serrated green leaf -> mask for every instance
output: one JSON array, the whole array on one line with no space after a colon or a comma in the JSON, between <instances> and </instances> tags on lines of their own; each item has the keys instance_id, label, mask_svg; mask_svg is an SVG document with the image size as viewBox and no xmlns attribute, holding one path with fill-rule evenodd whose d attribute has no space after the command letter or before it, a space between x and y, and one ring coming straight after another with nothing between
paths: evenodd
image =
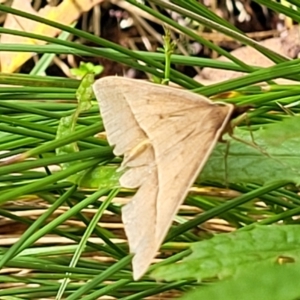
<instances>
[{"instance_id":1,"label":"serrated green leaf","mask_svg":"<svg viewBox=\"0 0 300 300\"><path fill-rule=\"evenodd\" d=\"M81 113L86 111L90 108L92 104L91 100L93 95L92 85L94 81L94 74L86 74L76 92L76 97L78 101L78 105L75 111L71 115L67 116L61 118L57 130L56 137L57 139L61 138L66 137L75 131L76 123L77 125L77 120L80 114ZM60 155L74 153L79 151L77 143L72 143L56 149L57 155ZM70 162L72 163L66 163L60 165L64 169L74 164L74 162Z\"/></svg>"},{"instance_id":2,"label":"serrated green leaf","mask_svg":"<svg viewBox=\"0 0 300 300\"><path fill-rule=\"evenodd\" d=\"M92 99L94 94L93 92L92 85L94 82L94 75L91 73L87 73L84 78L83 78L81 83L76 92L76 97L78 101L78 106L76 111L78 115L83 112L89 110L92 105L91 100Z\"/></svg>"},{"instance_id":3,"label":"serrated green leaf","mask_svg":"<svg viewBox=\"0 0 300 300\"><path fill-rule=\"evenodd\" d=\"M82 79L86 74L91 73L98 75L102 72L104 68L100 65L96 65L96 66L90 62L80 62L80 66L78 68L74 68L70 69L72 75L76 76L78 79Z\"/></svg>"},{"instance_id":4,"label":"serrated green leaf","mask_svg":"<svg viewBox=\"0 0 300 300\"><path fill-rule=\"evenodd\" d=\"M61 138L66 137L73 132L76 124L76 121L74 117L74 113L73 115L63 117L60 119L56 134L57 139ZM56 154L59 155L74 153L79 151L77 144L77 143L73 142L75 143L68 144L62 147L60 147L56 149ZM71 163L63 163L65 164L61 164L62 168L65 169L69 166L73 164Z\"/></svg>"},{"instance_id":5,"label":"serrated green leaf","mask_svg":"<svg viewBox=\"0 0 300 300\"><path fill-rule=\"evenodd\" d=\"M287 180L296 184L300 184L300 135L295 128L299 128L300 117L292 117L282 121L268 125L261 129L252 132L236 128L234 133L236 137L254 146L251 146L226 136L225 138L230 144L222 143L218 143L199 178L198 181L212 181L224 183L253 183L262 184L269 183L273 181ZM281 134L284 132L289 132L294 130L294 134Z\"/></svg>"},{"instance_id":6,"label":"serrated green leaf","mask_svg":"<svg viewBox=\"0 0 300 300\"><path fill-rule=\"evenodd\" d=\"M253 268L244 268L238 276L207 286L202 286L180 298L181 300L200 299L227 300L239 299L240 300L251 300L255 299L260 300L290 300L299 299L300 295L299 287L300 269L300 263L292 264L269 266L265 266Z\"/></svg>"},{"instance_id":7,"label":"serrated green leaf","mask_svg":"<svg viewBox=\"0 0 300 300\"><path fill-rule=\"evenodd\" d=\"M235 275L245 268L265 265L272 266L279 263L280 257L292 261L300 261L300 227L296 225L274 226L276 225L264 226L257 225L248 230L242 230L226 234L219 234L210 239L195 243L191 247L192 253L180 262L172 265L160 267L152 273L153 277L160 280L163 279L169 281L187 279L196 279L200 281L204 279L219 278L223 278Z\"/></svg>"}]
</instances>

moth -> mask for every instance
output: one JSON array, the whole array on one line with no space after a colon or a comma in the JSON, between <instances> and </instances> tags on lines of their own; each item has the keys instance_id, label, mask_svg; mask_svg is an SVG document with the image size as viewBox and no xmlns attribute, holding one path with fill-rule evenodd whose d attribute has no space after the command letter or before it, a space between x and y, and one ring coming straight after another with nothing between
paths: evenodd
<instances>
[{"instance_id":1,"label":"moth","mask_svg":"<svg viewBox=\"0 0 300 300\"><path fill-rule=\"evenodd\" d=\"M120 177L120 185L127 188L136 188L137 191L130 202L122 208L122 218L130 249L134 256L132 262L134 279L138 280L147 270L160 247L179 208L187 195L189 189L204 166L229 121L234 109L233 104L215 103L203 96L183 89L120 77L109 76L96 81L93 86L94 93L98 101L109 144L114 147L113 153L117 156L125 155L121 166L126 172Z\"/></svg>"}]
</instances>

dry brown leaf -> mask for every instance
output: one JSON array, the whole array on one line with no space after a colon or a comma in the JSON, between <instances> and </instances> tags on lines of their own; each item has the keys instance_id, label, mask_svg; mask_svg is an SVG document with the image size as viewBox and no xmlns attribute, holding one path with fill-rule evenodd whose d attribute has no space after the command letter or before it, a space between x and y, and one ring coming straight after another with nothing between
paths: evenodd
<instances>
[{"instance_id":1,"label":"dry brown leaf","mask_svg":"<svg viewBox=\"0 0 300 300\"><path fill-rule=\"evenodd\" d=\"M277 53L290 58L296 58L300 50L300 33L299 28L297 25L287 32L285 36L274 38L267 39L259 43L263 46L272 50ZM249 46L245 46L229 52L234 56L246 63L250 65L264 67L269 67L275 64L265 56L253 48ZM219 82L240 77L244 75L244 73L213 68L203 68L203 69L200 75L195 77L194 79L205 85ZM295 83L294 81L282 79L278 79L274 81L276 81L279 83ZM222 56L217 59L219 60L224 61L230 61L227 57Z\"/></svg>"},{"instance_id":2,"label":"dry brown leaf","mask_svg":"<svg viewBox=\"0 0 300 300\"><path fill-rule=\"evenodd\" d=\"M92 7L104 1L105 0L65 0L56 7L50 6L46 6L37 12L32 7L29 0L14 0L11 8L13 8L51 20L65 25L69 25L76 21L80 17L82 13L89 11ZM50 37L54 37L59 34L61 30L34 21L10 14L8 14L3 28L6 28L28 32L43 35ZM34 55L34 53L1 52L0 55L1 71L5 73L11 73L15 71ZM1 36L1 44L8 43L34 45L43 45L47 42L22 37L5 34Z\"/></svg>"}]
</instances>

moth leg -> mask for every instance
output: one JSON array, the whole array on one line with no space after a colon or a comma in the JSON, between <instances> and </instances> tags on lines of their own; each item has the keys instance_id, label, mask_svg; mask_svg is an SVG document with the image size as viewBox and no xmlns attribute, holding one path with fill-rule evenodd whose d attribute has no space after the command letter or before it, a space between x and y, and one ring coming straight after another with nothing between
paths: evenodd
<instances>
[{"instance_id":1,"label":"moth leg","mask_svg":"<svg viewBox=\"0 0 300 300\"><path fill-rule=\"evenodd\" d=\"M228 133L231 138L236 141L240 142L249 146L255 149L260 152L264 155L268 157L269 158L276 159L273 157L265 150L257 144L252 142L253 141L249 142L240 138L236 136L232 133ZM250 134L251 136L252 131L249 132L251 132Z\"/></svg>"},{"instance_id":2,"label":"moth leg","mask_svg":"<svg viewBox=\"0 0 300 300\"><path fill-rule=\"evenodd\" d=\"M228 177L229 179L228 166L228 159L230 144L230 140L227 140L226 142L226 146L224 159L224 163L225 179L224 177L225 183L225 187L228 188L229 186L229 182Z\"/></svg>"},{"instance_id":3,"label":"moth leg","mask_svg":"<svg viewBox=\"0 0 300 300\"><path fill-rule=\"evenodd\" d=\"M265 150L256 143L254 138L253 133L251 129L249 124L249 120L247 112L244 113L231 122L229 124L227 130L229 136L233 139L237 141L245 144L253 148L254 148L269 158L272 158ZM246 141L234 135L233 128L237 126L243 122L244 121L245 121L249 130L250 135L251 139L251 142Z\"/></svg>"}]
</instances>

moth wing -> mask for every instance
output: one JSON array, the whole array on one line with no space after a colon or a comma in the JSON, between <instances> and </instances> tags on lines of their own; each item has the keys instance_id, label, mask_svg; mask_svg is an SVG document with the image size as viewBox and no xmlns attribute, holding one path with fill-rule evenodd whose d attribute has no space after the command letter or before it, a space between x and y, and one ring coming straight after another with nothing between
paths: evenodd
<instances>
[{"instance_id":1,"label":"moth wing","mask_svg":"<svg viewBox=\"0 0 300 300\"><path fill-rule=\"evenodd\" d=\"M233 106L216 104L204 97L188 91L161 85L119 77L106 77L94 83L94 88L100 107L109 142L116 147L113 152L117 155L124 154L125 167L131 167L120 179L121 185L125 187L140 187L130 202L124 206L122 212L122 217L131 252L135 254L133 260L134 279L138 279L146 272L168 231L180 205L187 195L189 189L204 166L228 121L233 110Z\"/></svg>"}]
</instances>

